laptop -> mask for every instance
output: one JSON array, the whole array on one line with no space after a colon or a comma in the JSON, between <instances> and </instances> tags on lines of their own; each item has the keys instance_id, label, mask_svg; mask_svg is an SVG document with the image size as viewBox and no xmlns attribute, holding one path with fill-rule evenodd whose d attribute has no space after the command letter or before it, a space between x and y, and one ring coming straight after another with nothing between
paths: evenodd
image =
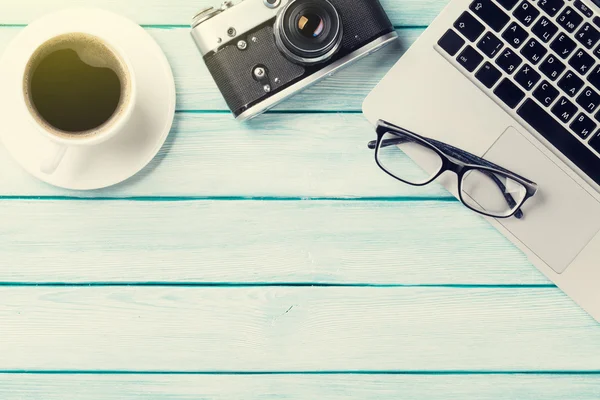
<instances>
[{"instance_id":1,"label":"laptop","mask_svg":"<svg viewBox=\"0 0 600 400\"><path fill-rule=\"evenodd\" d=\"M526 218L490 219L491 224L525 252L533 264L600 323L600 0L574 0L451 0L447 7L407 52L364 102L363 111L372 124L382 119L424 136L454 145L526 177L539 185L539 193L522 208ZM440 180L453 194L457 194L456 177L442 176ZM433 167L417 154L410 155L425 171Z\"/></svg>"}]
</instances>

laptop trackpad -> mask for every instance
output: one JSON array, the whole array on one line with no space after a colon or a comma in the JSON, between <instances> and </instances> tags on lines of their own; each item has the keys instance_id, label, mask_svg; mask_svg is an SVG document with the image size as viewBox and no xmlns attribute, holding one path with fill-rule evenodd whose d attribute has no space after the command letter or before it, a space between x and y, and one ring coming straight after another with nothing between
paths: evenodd
<instances>
[{"instance_id":1,"label":"laptop trackpad","mask_svg":"<svg viewBox=\"0 0 600 400\"><path fill-rule=\"evenodd\" d=\"M600 204L577 183L514 128L510 126L484 157L493 162L538 183L540 191L523 206L524 218L520 220L513 218L498 221L505 227L557 273L563 273L575 258L592 239L600 229Z\"/></svg>"}]
</instances>

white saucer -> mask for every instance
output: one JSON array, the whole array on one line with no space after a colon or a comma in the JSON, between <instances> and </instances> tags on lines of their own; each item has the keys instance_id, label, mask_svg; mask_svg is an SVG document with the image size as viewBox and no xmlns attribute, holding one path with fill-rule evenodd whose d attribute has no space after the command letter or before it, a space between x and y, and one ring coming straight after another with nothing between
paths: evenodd
<instances>
[{"instance_id":1,"label":"white saucer","mask_svg":"<svg viewBox=\"0 0 600 400\"><path fill-rule=\"evenodd\" d=\"M138 173L155 157L167 138L174 119L176 100L175 84L171 68L163 52L153 38L138 25L123 17L106 11L94 9L70 9L46 16L25 28L12 42L1 57L0 65L0 140L15 160L32 175L52 185L72 190L88 190L104 188L121 182ZM70 32L85 32L114 41L128 57L137 80L138 102L126 132L103 143L89 148L71 147L56 172L50 176L40 172L40 163L52 147L48 141L27 118L22 93L23 67L35 49L51 37Z\"/></svg>"}]
</instances>

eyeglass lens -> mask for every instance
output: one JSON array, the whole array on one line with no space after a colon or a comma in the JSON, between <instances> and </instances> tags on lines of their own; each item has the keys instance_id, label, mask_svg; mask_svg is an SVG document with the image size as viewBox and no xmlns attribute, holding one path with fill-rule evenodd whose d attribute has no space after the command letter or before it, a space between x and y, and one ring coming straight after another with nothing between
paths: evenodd
<instances>
[{"instance_id":1,"label":"eyeglass lens","mask_svg":"<svg viewBox=\"0 0 600 400\"><path fill-rule=\"evenodd\" d=\"M381 140L377 155L380 166L390 174L399 179L407 183L414 185L422 185L428 183L438 174L442 167L443 161L439 154L429 147L410 137L405 135L399 135L392 133L386 133ZM406 156L407 153L417 161L419 165L427 166L427 170L417 165Z\"/></svg>"},{"instance_id":2,"label":"eyeglass lens","mask_svg":"<svg viewBox=\"0 0 600 400\"><path fill-rule=\"evenodd\" d=\"M478 170L468 170L463 176L461 187L461 196L464 203L469 207L479 212L499 217L506 217L512 215L523 203L527 195L527 188L520 183L502 174L483 169Z\"/></svg>"}]
</instances>

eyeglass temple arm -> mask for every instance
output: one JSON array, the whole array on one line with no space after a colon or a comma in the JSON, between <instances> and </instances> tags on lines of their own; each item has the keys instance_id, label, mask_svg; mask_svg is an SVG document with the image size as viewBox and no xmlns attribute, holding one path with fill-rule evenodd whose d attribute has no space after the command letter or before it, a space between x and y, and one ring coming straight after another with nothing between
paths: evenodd
<instances>
[{"instance_id":1,"label":"eyeglass temple arm","mask_svg":"<svg viewBox=\"0 0 600 400\"><path fill-rule=\"evenodd\" d=\"M449 153L457 158L462 158L467 161L481 163L483 160L486 164L490 164L497 168L499 167L480 158L450 145L431 139L428 139L441 149ZM500 189L507 203L511 208L511 209L517 206L516 202L510 194L506 192L506 187L493 173L483 170L479 170L489 176ZM381 147L387 147L404 143L411 141L405 138L396 138L394 139L387 139L382 142ZM516 219L522 219L524 215L520 208L515 214ZM369 148L375 149L377 145L377 141L369 142Z\"/></svg>"}]
</instances>

